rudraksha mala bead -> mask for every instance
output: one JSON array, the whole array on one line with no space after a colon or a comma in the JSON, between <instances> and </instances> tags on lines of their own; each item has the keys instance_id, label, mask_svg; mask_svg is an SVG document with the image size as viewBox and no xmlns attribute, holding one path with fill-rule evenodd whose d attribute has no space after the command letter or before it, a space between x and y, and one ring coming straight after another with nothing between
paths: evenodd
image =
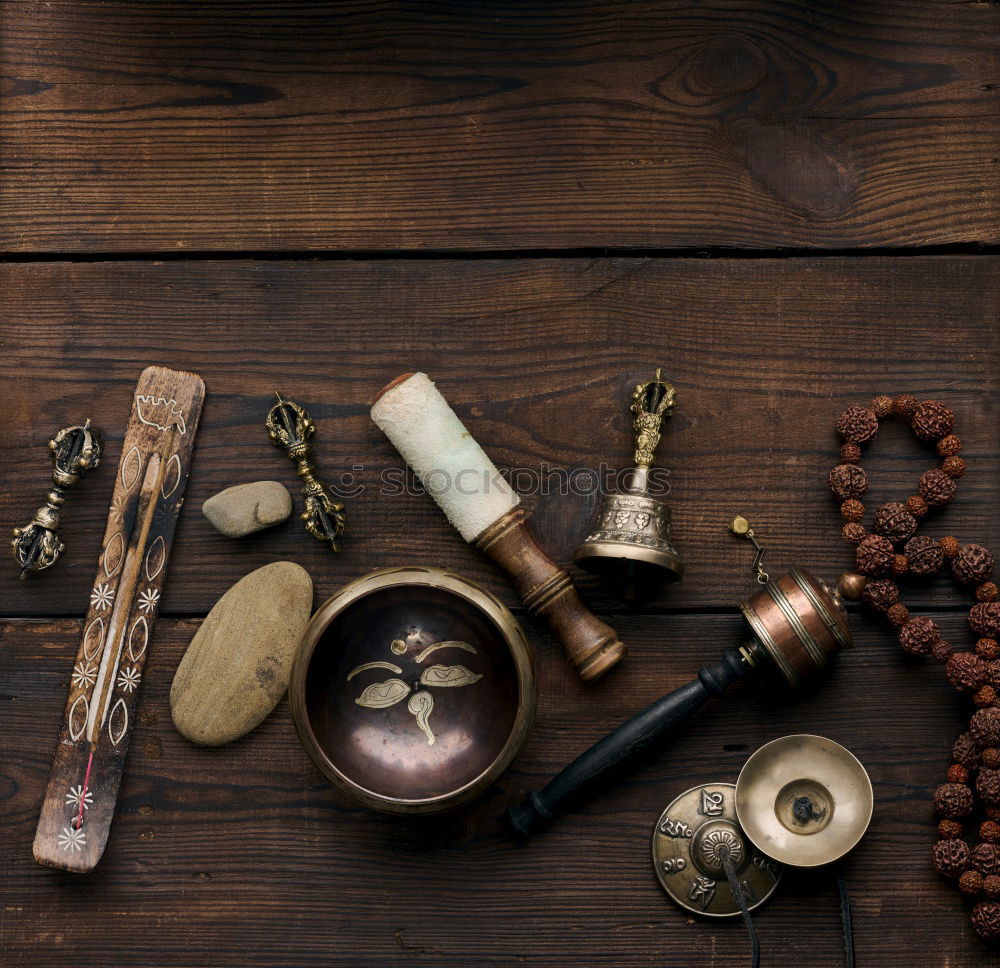
<instances>
[{"instance_id":1,"label":"rudraksha mala bead","mask_svg":"<svg viewBox=\"0 0 1000 968\"><path fill-rule=\"evenodd\" d=\"M938 825L938 830L939 838L943 840L961 838L964 829L962 824L956 820L942 819Z\"/></svg>"},{"instance_id":2,"label":"rudraksha mala bead","mask_svg":"<svg viewBox=\"0 0 1000 968\"><path fill-rule=\"evenodd\" d=\"M836 427L837 431L847 442L859 444L869 441L878 433L878 417L874 410L858 406L851 406L844 411L838 421Z\"/></svg>"},{"instance_id":3,"label":"rudraksha mala bead","mask_svg":"<svg viewBox=\"0 0 1000 968\"><path fill-rule=\"evenodd\" d=\"M970 864L984 874L1000 874L1000 846L989 843L980 843L971 849Z\"/></svg>"},{"instance_id":4,"label":"rudraksha mala bead","mask_svg":"<svg viewBox=\"0 0 1000 968\"><path fill-rule=\"evenodd\" d=\"M971 918L975 930L983 939L992 942L1000 940L1000 903L993 901L987 901L976 904L973 909Z\"/></svg>"},{"instance_id":5,"label":"rudraksha mala bead","mask_svg":"<svg viewBox=\"0 0 1000 968\"><path fill-rule=\"evenodd\" d=\"M887 579L868 581L862 593L862 600L880 611L885 611L899 600L899 589L895 582Z\"/></svg>"},{"instance_id":6,"label":"rudraksha mala bead","mask_svg":"<svg viewBox=\"0 0 1000 968\"><path fill-rule=\"evenodd\" d=\"M974 692L982 686L988 677L988 669L985 662L973 652L956 652L949 659L946 665L946 672L949 680L956 689L963 692Z\"/></svg>"},{"instance_id":7,"label":"rudraksha mala bead","mask_svg":"<svg viewBox=\"0 0 1000 968\"><path fill-rule=\"evenodd\" d=\"M873 528L876 534L884 536L894 543L908 540L915 532L918 524L917 520L909 511L904 504L896 502L890 502L883 505L875 512Z\"/></svg>"},{"instance_id":8,"label":"rudraksha mala bead","mask_svg":"<svg viewBox=\"0 0 1000 968\"><path fill-rule=\"evenodd\" d=\"M980 603L972 607L969 614L969 619L972 629L980 636L998 637L1000 633L1000 602L991 602L987 603Z\"/></svg>"},{"instance_id":9,"label":"rudraksha mala bead","mask_svg":"<svg viewBox=\"0 0 1000 968\"><path fill-rule=\"evenodd\" d=\"M934 401L926 401L918 406L911 419L911 427L919 439L926 442L936 441L950 434L954 424L954 414L952 410L940 402Z\"/></svg>"},{"instance_id":10,"label":"rudraksha mala bead","mask_svg":"<svg viewBox=\"0 0 1000 968\"><path fill-rule=\"evenodd\" d=\"M844 463L836 466L830 471L828 478L828 485L831 491L842 501L853 498L859 498L866 492L868 485L867 473L857 464Z\"/></svg>"},{"instance_id":11,"label":"rudraksha mala bead","mask_svg":"<svg viewBox=\"0 0 1000 968\"><path fill-rule=\"evenodd\" d=\"M952 500L957 488L956 482L940 469L932 469L924 472L919 481L919 489L920 495L930 506L943 506ZM848 465L854 467L859 465Z\"/></svg>"},{"instance_id":12,"label":"rudraksha mala bead","mask_svg":"<svg viewBox=\"0 0 1000 968\"><path fill-rule=\"evenodd\" d=\"M959 890L964 894L968 896L974 896L980 893L983 887L984 878L982 874L977 870L970 869L962 873L959 879Z\"/></svg>"},{"instance_id":13,"label":"rudraksha mala bead","mask_svg":"<svg viewBox=\"0 0 1000 968\"><path fill-rule=\"evenodd\" d=\"M895 627L899 627L903 625L908 621L910 614L908 608L903 604L896 602L887 610L886 615L891 624Z\"/></svg>"},{"instance_id":14,"label":"rudraksha mala bead","mask_svg":"<svg viewBox=\"0 0 1000 968\"><path fill-rule=\"evenodd\" d=\"M972 791L966 784L946 783L937 787L934 794L934 804L938 814L947 819L961 819L971 815L974 809L974 800Z\"/></svg>"},{"instance_id":15,"label":"rudraksha mala bead","mask_svg":"<svg viewBox=\"0 0 1000 968\"><path fill-rule=\"evenodd\" d=\"M968 731L958 737L952 749L952 759L969 769L975 769L979 764L981 756L981 749Z\"/></svg>"},{"instance_id":16,"label":"rudraksha mala bead","mask_svg":"<svg viewBox=\"0 0 1000 968\"><path fill-rule=\"evenodd\" d=\"M969 733L979 748L994 747L1000 745L1000 710L995 707L989 707L975 711L970 720Z\"/></svg>"},{"instance_id":17,"label":"rudraksha mala bead","mask_svg":"<svg viewBox=\"0 0 1000 968\"><path fill-rule=\"evenodd\" d=\"M901 648L910 654L921 655L929 654L933 645L941 639L940 629L934 621L925 617L916 617L911 619L904 624L899 633L899 640Z\"/></svg>"},{"instance_id":18,"label":"rudraksha mala bead","mask_svg":"<svg viewBox=\"0 0 1000 968\"><path fill-rule=\"evenodd\" d=\"M871 408L879 419L887 417L892 413L893 401L892 397L884 394L875 397L872 402Z\"/></svg>"},{"instance_id":19,"label":"rudraksha mala bead","mask_svg":"<svg viewBox=\"0 0 1000 968\"><path fill-rule=\"evenodd\" d=\"M849 522L842 528L842 535L847 543L856 546L866 537L867 533L864 527L860 524L856 522Z\"/></svg>"},{"instance_id":20,"label":"rudraksha mala bead","mask_svg":"<svg viewBox=\"0 0 1000 968\"><path fill-rule=\"evenodd\" d=\"M952 562L952 571L956 578L963 583L969 584L986 582L992 574L994 566L994 559L992 553L986 548L977 544L966 544L960 548L959 552Z\"/></svg>"},{"instance_id":21,"label":"rudraksha mala bead","mask_svg":"<svg viewBox=\"0 0 1000 968\"><path fill-rule=\"evenodd\" d=\"M856 547L856 560L857 570L862 574L870 577L884 574L890 570L894 555L894 550L892 544L887 538L877 535L869 535Z\"/></svg>"},{"instance_id":22,"label":"rudraksha mala bead","mask_svg":"<svg viewBox=\"0 0 1000 968\"><path fill-rule=\"evenodd\" d=\"M967 868L970 858L971 851L966 842L960 839L951 838L946 840L940 840L934 846L932 852L932 859L935 867L940 874L947 877L958 877Z\"/></svg>"},{"instance_id":23,"label":"rudraksha mala bead","mask_svg":"<svg viewBox=\"0 0 1000 968\"><path fill-rule=\"evenodd\" d=\"M965 462L961 457L953 456L945 459L942 463L941 470L954 480L964 475L966 468Z\"/></svg>"},{"instance_id":24,"label":"rudraksha mala bead","mask_svg":"<svg viewBox=\"0 0 1000 968\"><path fill-rule=\"evenodd\" d=\"M975 784L976 791L981 799L987 804L996 805L1000 804L1000 770L990 769L983 767L978 772Z\"/></svg>"},{"instance_id":25,"label":"rudraksha mala bead","mask_svg":"<svg viewBox=\"0 0 1000 968\"><path fill-rule=\"evenodd\" d=\"M919 577L929 576L938 573L942 568L944 561L944 554L937 541L927 535L919 535L908 540L904 547L904 552L909 562L909 569L912 574Z\"/></svg>"},{"instance_id":26,"label":"rudraksha mala bead","mask_svg":"<svg viewBox=\"0 0 1000 968\"><path fill-rule=\"evenodd\" d=\"M936 449L938 454L944 458L956 456L961 452L962 446L960 439L953 434L950 434L938 441Z\"/></svg>"},{"instance_id":27,"label":"rudraksha mala bead","mask_svg":"<svg viewBox=\"0 0 1000 968\"><path fill-rule=\"evenodd\" d=\"M991 685L983 685L973 694L973 701L978 707L991 706L997 701L997 690ZM985 666L987 677L989 674L989 667Z\"/></svg>"},{"instance_id":28,"label":"rudraksha mala bead","mask_svg":"<svg viewBox=\"0 0 1000 968\"><path fill-rule=\"evenodd\" d=\"M968 730L960 735L954 745L946 783L937 787L932 798L940 820L932 854L934 866L943 875L957 881L962 894L975 901L971 923L984 939L1000 942L1000 641L1000 590L993 580L994 555L982 544L960 544L952 535L937 539L917 532L922 523L952 500L966 468L961 440L954 432L955 414L945 404L904 394L893 398L883 394L874 398L870 407L850 407L842 413L835 428L841 436L840 461L830 472L828 486L840 503L845 543L854 546L857 573L841 575L837 590L846 598L861 600L883 615L898 631L900 647L907 653L930 656L943 666L953 687L969 696L974 707ZM920 475L917 494L881 505L874 513L870 534L863 525L865 510L859 498L868 491L869 480L861 465L862 446L877 436L878 421L892 416L906 420L918 439L934 446L941 464ZM969 624L978 639L973 650L957 651L943 638L939 626L927 616L912 616L901 600L897 581L909 575L922 580L947 571L973 594L977 602L969 610ZM979 834L979 843L966 843L964 820Z\"/></svg>"}]
</instances>

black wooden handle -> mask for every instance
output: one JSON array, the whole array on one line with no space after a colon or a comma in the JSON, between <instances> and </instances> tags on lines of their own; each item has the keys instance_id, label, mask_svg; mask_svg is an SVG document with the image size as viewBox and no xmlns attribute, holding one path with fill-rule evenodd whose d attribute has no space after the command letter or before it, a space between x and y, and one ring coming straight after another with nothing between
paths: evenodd
<instances>
[{"instance_id":1,"label":"black wooden handle","mask_svg":"<svg viewBox=\"0 0 1000 968\"><path fill-rule=\"evenodd\" d=\"M655 702L616 728L565 768L540 791L531 792L519 806L508 809L506 818L517 839L527 839L561 814L580 805L627 773L635 769L660 748L664 738L714 695L721 696L731 684L747 675L752 668L737 649L725 650L719 662L703 667L694 680Z\"/></svg>"}]
</instances>

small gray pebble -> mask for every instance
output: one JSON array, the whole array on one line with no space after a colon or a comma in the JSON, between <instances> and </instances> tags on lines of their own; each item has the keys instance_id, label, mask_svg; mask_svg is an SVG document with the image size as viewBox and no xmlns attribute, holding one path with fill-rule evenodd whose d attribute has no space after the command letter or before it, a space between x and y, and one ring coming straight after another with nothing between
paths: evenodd
<instances>
[{"instance_id":1,"label":"small gray pebble","mask_svg":"<svg viewBox=\"0 0 1000 968\"><path fill-rule=\"evenodd\" d=\"M229 537L242 537L285 521L292 512L292 499L286 487L278 481L258 481L232 486L210 497L202 506L202 513L217 530Z\"/></svg>"}]
</instances>

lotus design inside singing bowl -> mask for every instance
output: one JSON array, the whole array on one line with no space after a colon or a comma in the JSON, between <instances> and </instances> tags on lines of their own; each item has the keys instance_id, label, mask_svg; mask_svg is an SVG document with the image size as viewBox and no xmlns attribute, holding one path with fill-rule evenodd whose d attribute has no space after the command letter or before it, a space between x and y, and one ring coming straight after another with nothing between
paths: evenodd
<instances>
[{"instance_id":1,"label":"lotus design inside singing bowl","mask_svg":"<svg viewBox=\"0 0 1000 968\"><path fill-rule=\"evenodd\" d=\"M408 567L375 572L349 584L318 609L305 633L292 675L289 698L299 740L328 781L373 808L396 813L433 813L455 807L475 797L496 780L526 741L535 710L535 685L529 647L513 614L489 592L459 575L434 568Z\"/></svg>"}]
</instances>

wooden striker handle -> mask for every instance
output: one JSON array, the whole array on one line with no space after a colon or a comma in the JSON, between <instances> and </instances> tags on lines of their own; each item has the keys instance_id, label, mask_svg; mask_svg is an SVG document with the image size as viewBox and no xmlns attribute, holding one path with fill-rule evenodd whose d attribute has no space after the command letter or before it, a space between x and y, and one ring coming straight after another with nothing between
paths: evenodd
<instances>
[{"instance_id":1,"label":"wooden striker handle","mask_svg":"<svg viewBox=\"0 0 1000 968\"><path fill-rule=\"evenodd\" d=\"M562 644L568 658L584 681L596 680L614 666L626 654L626 649L613 629L594 615L581 601L568 573L549 558L540 546L525 520L525 511L517 507L497 520L476 539L475 546L497 562L511 577L526 607L547 622Z\"/></svg>"}]
</instances>

